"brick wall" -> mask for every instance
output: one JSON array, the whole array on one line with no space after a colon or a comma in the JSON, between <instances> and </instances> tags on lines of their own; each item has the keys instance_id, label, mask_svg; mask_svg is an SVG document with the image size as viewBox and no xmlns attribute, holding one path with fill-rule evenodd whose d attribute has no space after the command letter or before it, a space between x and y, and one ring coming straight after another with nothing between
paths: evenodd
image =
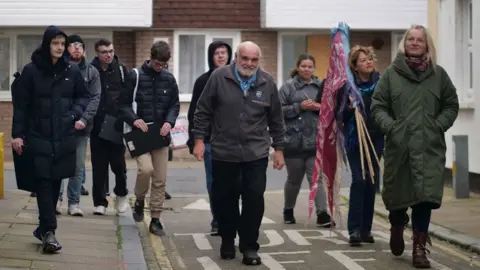
<instances>
[{"instance_id":1,"label":"brick wall","mask_svg":"<svg viewBox=\"0 0 480 270\"><path fill-rule=\"evenodd\" d=\"M257 44L260 48L262 52L262 55L260 64L263 69L272 75L276 81L277 75L277 32L271 31L242 31L241 36L241 41L251 41Z\"/></svg>"},{"instance_id":2,"label":"brick wall","mask_svg":"<svg viewBox=\"0 0 480 270\"><path fill-rule=\"evenodd\" d=\"M136 45L134 41L135 37L135 33L131 31L113 31L113 42L115 49L115 53L119 58L121 62L129 68L133 68L135 61L135 45Z\"/></svg>"},{"instance_id":3,"label":"brick wall","mask_svg":"<svg viewBox=\"0 0 480 270\"><path fill-rule=\"evenodd\" d=\"M172 28L206 28L239 29L256 29L260 28L260 0L178 0L172 1L158 0L154 0L153 15L153 28L167 29Z\"/></svg>"}]
</instances>

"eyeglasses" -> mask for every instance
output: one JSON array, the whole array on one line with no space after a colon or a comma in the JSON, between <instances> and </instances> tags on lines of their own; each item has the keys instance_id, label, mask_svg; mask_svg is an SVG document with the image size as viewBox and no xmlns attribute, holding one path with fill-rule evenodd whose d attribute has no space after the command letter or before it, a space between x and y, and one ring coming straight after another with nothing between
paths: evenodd
<instances>
[{"instance_id":1,"label":"eyeglasses","mask_svg":"<svg viewBox=\"0 0 480 270\"><path fill-rule=\"evenodd\" d=\"M107 54L113 54L115 50L113 49L111 50L105 50L99 51L97 49L97 52L100 52L99 53L104 55Z\"/></svg>"},{"instance_id":2,"label":"eyeglasses","mask_svg":"<svg viewBox=\"0 0 480 270\"><path fill-rule=\"evenodd\" d=\"M73 42L75 43L71 43L69 46L74 48L76 49L83 48L83 44L79 42Z\"/></svg>"}]
</instances>

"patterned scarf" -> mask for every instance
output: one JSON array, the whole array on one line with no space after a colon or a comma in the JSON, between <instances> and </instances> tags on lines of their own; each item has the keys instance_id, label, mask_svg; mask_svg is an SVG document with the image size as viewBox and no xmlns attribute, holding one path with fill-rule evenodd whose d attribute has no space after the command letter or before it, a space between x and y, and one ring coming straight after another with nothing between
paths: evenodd
<instances>
[{"instance_id":1,"label":"patterned scarf","mask_svg":"<svg viewBox=\"0 0 480 270\"><path fill-rule=\"evenodd\" d=\"M426 70L430 62L428 56L425 55L420 57L417 57L405 55L405 59L407 66L414 71L418 72L422 72Z\"/></svg>"},{"instance_id":2,"label":"patterned scarf","mask_svg":"<svg viewBox=\"0 0 480 270\"><path fill-rule=\"evenodd\" d=\"M354 116L352 116L347 124L347 132L346 147L349 151L353 151L359 147L359 143L357 129L356 121ZM370 80L367 82L363 82L357 77L355 77L355 83L360 92L363 96L371 96L378 82L379 78L379 74L376 72L372 72L370 75ZM366 117L368 117L370 113L370 108L365 108Z\"/></svg>"}]
</instances>

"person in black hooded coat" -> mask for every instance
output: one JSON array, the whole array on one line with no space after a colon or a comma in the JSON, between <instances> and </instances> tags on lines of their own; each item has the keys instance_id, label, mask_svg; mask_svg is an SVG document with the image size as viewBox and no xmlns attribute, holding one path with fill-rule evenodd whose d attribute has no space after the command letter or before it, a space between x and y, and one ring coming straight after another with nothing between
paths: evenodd
<instances>
[{"instance_id":1,"label":"person in black hooded coat","mask_svg":"<svg viewBox=\"0 0 480 270\"><path fill-rule=\"evenodd\" d=\"M12 135L12 147L17 155L23 155L25 150L32 159L33 168L24 168L32 171L35 179L34 188L36 192L39 215L39 225L33 235L43 242L43 252L56 252L62 248L56 239L55 234L57 223L55 212L55 206L57 202L62 179L74 176L76 161L76 131L74 126L75 122L80 119L89 102L89 93L78 66L69 64L65 56L67 35L61 30L54 26L49 26L45 31L41 46L33 52L30 63L26 65L12 94L13 106Z\"/></svg>"},{"instance_id":2,"label":"person in black hooded coat","mask_svg":"<svg viewBox=\"0 0 480 270\"><path fill-rule=\"evenodd\" d=\"M193 154L194 142L194 136L192 132L194 128L194 123L193 119L197 104L197 103L210 76L215 69L222 66L230 64L232 57L232 47L223 41L215 41L210 44L208 48L208 58L209 70L205 73L198 77L194 85L192 97L188 112L189 132L189 138L187 142L190 152L190 154ZM212 173L212 167L210 149L209 138L205 138L205 148L204 163L205 167L207 188L209 195L211 195ZM216 236L218 233L218 225L212 209L213 218L211 222L211 234Z\"/></svg>"}]
</instances>

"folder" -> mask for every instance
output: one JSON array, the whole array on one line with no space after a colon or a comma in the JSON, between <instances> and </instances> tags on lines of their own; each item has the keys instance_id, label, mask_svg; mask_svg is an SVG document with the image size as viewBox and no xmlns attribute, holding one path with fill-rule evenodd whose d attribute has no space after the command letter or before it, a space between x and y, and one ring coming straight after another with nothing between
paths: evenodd
<instances>
[{"instance_id":1,"label":"folder","mask_svg":"<svg viewBox=\"0 0 480 270\"><path fill-rule=\"evenodd\" d=\"M170 133L166 136L161 136L160 131L163 124L157 123L147 123L148 131L144 133L141 129L135 128L129 132L124 134L125 143L130 154L132 158L137 157L143 154L151 152L153 150L163 147L169 147L171 140Z\"/></svg>"}]
</instances>

